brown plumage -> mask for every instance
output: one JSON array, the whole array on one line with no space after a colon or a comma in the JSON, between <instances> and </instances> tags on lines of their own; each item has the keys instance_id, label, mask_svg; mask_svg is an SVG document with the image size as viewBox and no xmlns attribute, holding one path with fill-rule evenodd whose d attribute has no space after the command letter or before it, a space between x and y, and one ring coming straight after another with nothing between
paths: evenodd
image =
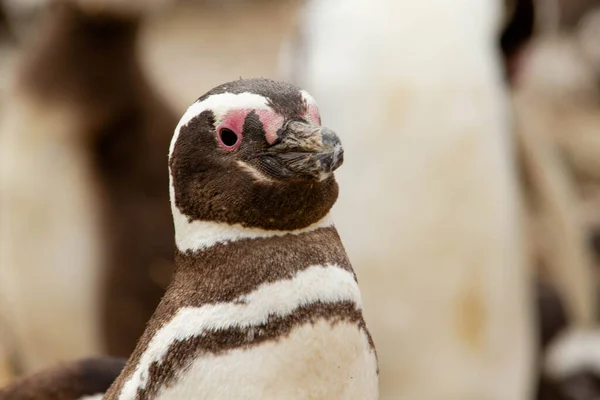
<instances>
[{"instance_id":1,"label":"brown plumage","mask_svg":"<svg viewBox=\"0 0 600 400\"><path fill-rule=\"evenodd\" d=\"M159 329L167 324L182 307L200 307L204 305L230 302L257 289L260 285L293 278L297 273L313 265L334 264L354 274L335 228L323 228L296 236L288 236L259 239L260 244L251 239L228 244L220 244L200 252L177 253L176 260L177 267L174 279L163 301L155 313L122 375L108 393L107 398L116 398L124 383L130 377L149 343ZM372 347L374 345L359 311L351 304L330 304L312 305L298 310L286 318L270 318L269 322L259 328L246 328L223 330L173 343L167 360L152 367L149 374L149 385L140 393L140 399L153 399L161 387L174 381L180 370L201 354L221 354L231 349L256 346L266 341L278 340L286 336L293 329L305 323L323 318L355 323L364 328Z\"/></svg>"},{"instance_id":2,"label":"brown plumage","mask_svg":"<svg viewBox=\"0 0 600 400\"><path fill-rule=\"evenodd\" d=\"M62 364L20 379L5 388L0 389L0 400L77 400L84 396L89 396L104 393L121 371L125 363L125 359L111 358L91 358L74 362Z\"/></svg>"}]
</instances>

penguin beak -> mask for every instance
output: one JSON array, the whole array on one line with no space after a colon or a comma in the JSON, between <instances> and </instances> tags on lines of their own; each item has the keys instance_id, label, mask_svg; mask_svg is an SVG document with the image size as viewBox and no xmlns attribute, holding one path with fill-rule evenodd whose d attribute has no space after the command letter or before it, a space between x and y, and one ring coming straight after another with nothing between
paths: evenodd
<instances>
[{"instance_id":1,"label":"penguin beak","mask_svg":"<svg viewBox=\"0 0 600 400\"><path fill-rule=\"evenodd\" d=\"M278 133L278 139L263 154L269 157L275 157L280 165L288 171L287 175L315 178L321 182L329 177L343 162L343 148L337 135L328 128L316 126L302 121L291 120L286 123Z\"/></svg>"}]
</instances>

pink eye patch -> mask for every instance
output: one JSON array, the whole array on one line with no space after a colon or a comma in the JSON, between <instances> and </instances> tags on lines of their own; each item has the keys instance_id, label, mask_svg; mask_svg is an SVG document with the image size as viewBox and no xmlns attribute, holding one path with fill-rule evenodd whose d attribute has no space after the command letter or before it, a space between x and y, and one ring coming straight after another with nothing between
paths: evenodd
<instances>
[{"instance_id":1,"label":"pink eye patch","mask_svg":"<svg viewBox=\"0 0 600 400\"><path fill-rule=\"evenodd\" d=\"M265 132L265 138L268 144L273 144L278 138L277 132L283 125L284 121L284 117L271 109L235 109L227 112L216 130L220 146L228 151L236 149L241 143L243 136L243 129L246 118L250 112L255 111L260 121ZM307 112L304 116L308 122L317 125L321 123L319 112L315 105L309 104Z\"/></svg>"},{"instance_id":2,"label":"pink eye patch","mask_svg":"<svg viewBox=\"0 0 600 400\"><path fill-rule=\"evenodd\" d=\"M267 143L272 144L276 141L278 137L277 132L282 126L284 122L284 117L280 115L274 111L269 109L262 109L258 110L255 110L263 126L265 132L265 136Z\"/></svg>"},{"instance_id":3,"label":"pink eye patch","mask_svg":"<svg viewBox=\"0 0 600 400\"><path fill-rule=\"evenodd\" d=\"M284 120L283 116L270 109L256 109L255 111L260 121L265 132L265 138L267 143L271 144L275 142L277 138L277 131L282 127ZM217 127L217 132L218 134L224 130L230 130L237 134L241 140L244 125L247 115L254 110L252 109L238 109L228 111L222 121ZM221 146L228 150L232 150L233 148L226 146ZM239 147L240 139L236 145Z\"/></svg>"},{"instance_id":4,"label":"pink eye patch","mask_svg":"<svg viewBox=\"0 0 600 400\"><path fill-rule=\"evenodd\" d=\"M308 109L305 115L305 117L308 122L312 123L312 124L320 126L321 124L321 120L319 111L316 105L308 103Z\"/></svg>"},{"instance_id":5,"label":"pink eye patch","mask_svg":"<svg viewBox=\"0 0 600 400\"><path fill-rule=\"evenodd\" d=\"M243 127L246 116L250 110L238 109L240 110L232 110L227 113L220 124L217 127L216 131L219 144L222 148L228 151L232 151L240 146L243 136Z\"/></svg>"}]
</instances>

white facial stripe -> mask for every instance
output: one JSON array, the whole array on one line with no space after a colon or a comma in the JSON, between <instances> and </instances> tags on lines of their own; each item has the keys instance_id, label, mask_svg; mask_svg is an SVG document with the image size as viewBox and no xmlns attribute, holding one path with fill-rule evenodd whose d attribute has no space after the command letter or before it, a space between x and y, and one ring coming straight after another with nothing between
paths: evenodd
<instances>
[{"instance_id":1,"label":"white facial stripe","mask_svg":"<svg viewBox=\"0 0 600 400\"><path fill-rule=\"evenodd\" d=\"M304 90L300 90L302 97L307 103L308 105L312 105L317 106L316 100L306 91Z\"/></svg>"},{"instance_id":2,"label":"white facial stripe","mask_svg":"<svg viewBox=\"0 0 600 400\"><path fill-rule=\"evenodd\" d=\"M210 110L215 114L216 122L217 126L221 119L226 115L228 111L235 109L261 109L272 110L268 105L268 99L260 95L246 92L245 93L235 94L229 93L215 94L208 97L202 101L196 102L189 107L180 120L174 132L169 151L169 157L171 157L174 147L179 135L181 128L188 124L193 118L205 111Z\"/></svg>"},{"instance_id":3,"label":"white facial stripe","mask_svg":"<svg viewBox=\"0 0 600 400\"><path fill-rule=\"evenodd\" d=\"M314 124L319 125L321 124L321 121L319 112L318 107L315 100L309 93L304 90L300 90L301 95L303 99L306 103L308 109L305 117L306 117L308 121Z\"/></svg>"},{"instance_id":4,"label":"white facial stripe","mask_svg":"<svg viewBox=\"0 0 600 400\"><path fill-rule=\"evenodd\" d=\"M175 342L199 336L209 330L227 329L235 327L245 328L265 324L270 316L285 317L301 306L309 305L317 302L330 303L349 301L353 302L358 310L363 308L359 289L352 273L333 265L326 266L312 266L298 273L294 278L261 285L254 291L231 302L205 305L201 307L186 307L179 310L172 320L159 329L142 355L132 376L126 381L120 394L119 400L134 400L138 388L145 389L147 382L149 367L155 362L161 363L171 345Z\"/></svg>"},{"instance_id":5,"label":"white facial stripe","mask_svg":"<svg viewBox=\"0 0 600 400\"><path fill-rule=\"evenodd\" d=\"M247 173L251 176L253 180L257 182L270 183L274 182L273 180L262 173L258 170L251 166L247 163L243 161L239 160L236 163L240 168L243 171Z\"/></svg>"}]
</instances>

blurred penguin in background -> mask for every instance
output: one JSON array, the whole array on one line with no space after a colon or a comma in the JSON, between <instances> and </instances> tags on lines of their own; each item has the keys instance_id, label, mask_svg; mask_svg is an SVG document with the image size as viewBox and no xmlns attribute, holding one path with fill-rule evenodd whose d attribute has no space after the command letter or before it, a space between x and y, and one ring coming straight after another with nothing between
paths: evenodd
<instances>
[{"instance_id":1,"label":"blurred penguin in background","mask_svg":"<svg viewBox=\"0 0 600 400\"><path fill-rule=\"evenodd\" d=\"M138 37L145 18L151 13L167 5L168 1L65 0L44 2L40 16L35 18L36 31L26 35L8 92L3 102L0 135L0 221L0 290L3 295L2 316L11 332L11 352L16 354L18 372L29 372L66 360L101 354L128 357L163 293L171 273L174 248L168 193L168 174L163 166L176 118L148 79L139 61ZM13 1L11 7L26 7L23 2Z\"/></svg>"},{"instance_id":2,"label":"blurred penguin in background","mask_svg":"<svg viewBox=\"0 0 600 400\"><path fill-rule=\"evenodd\" d=\"M7 14L1 2L0 4L0 104L4 99L4 95L7 85L7 78L12 53L15 46L15 35L9 23Z\"/></svg>"},{"instance_id":3,"label":"blurred penguin in background","mask_svg":"<svg viewBox=\"0 0 600 400\"><path fill-rule=\"evenodd\" d=\"M159 95L181 113L198 92L239 77L261 76L278 79L277 59L282 40L292 31L300 0L160 1L63 0L48 8L48 0L3 0L9 4L10 18L23 45L9 97L11 104L0 131L1 203L2 233L0 237L0 292L5 294L0 306L7 321L7 346L16 356L19 372L29 372L64 359L100 354L127 356L171 277L172 229L168 205L167 174L160 167L176 122Z\"/></svg>"},{"instance_id":4,"label":"blurred penguin in background","mask_svg":"<svg viewBox=\"0 0 600 400\"><path fill-rule=\"evenodd\" d=\"M8 77L11 68L17 42L17 36L15 33L14 28L9 21L9 17L5 8L4 3L0 2L0 114L4 101L9 81ZM14 360L13 358L15 349L11 346L12 338L6 317L7 313L7 300L5 295L0 289L0 387L4 386L14 378ZM0 227L3 221L0 220ZM2 237L0 235L0 242Z\"/></svg>"},{"instance_id":5,"label":"blurred penguin in background","mask_svg":"<svg viewBox=\"0 0 600 400\"><path fill-rule=\"evenodd\" d=\"M297 35L285 49L283 67L288 76L314 96L327 120L322 122L340 131L346 154L345 170L337 174L342 190L333 215L364 292L365 316L379 350L381 399L527 400L532 396L535 343L532 300L532 284L523 234L522 214L508 94L498 42L505 21L503 3L495 0L427 0L416 2L388 0L309 0Z\"/></svg>"},{"instance_id":6,"label":"blurred penguin in background","mask_svg":"<svg viewBox=\"0 0 600 400\"><path fill-rule=\"evenodd\" d=\"M600 206L600 2L594 0L537 0L536 5L535 34L522 50L517 71L513 80L513 99L518 137L527 184L529 219L536 266L540 272L539 304L540 314L540 354L539 361L541 376L537 399L542 400L592 399L600 397L600 332L598 328L598 278Z\"/></svg>"}]
</instances>

